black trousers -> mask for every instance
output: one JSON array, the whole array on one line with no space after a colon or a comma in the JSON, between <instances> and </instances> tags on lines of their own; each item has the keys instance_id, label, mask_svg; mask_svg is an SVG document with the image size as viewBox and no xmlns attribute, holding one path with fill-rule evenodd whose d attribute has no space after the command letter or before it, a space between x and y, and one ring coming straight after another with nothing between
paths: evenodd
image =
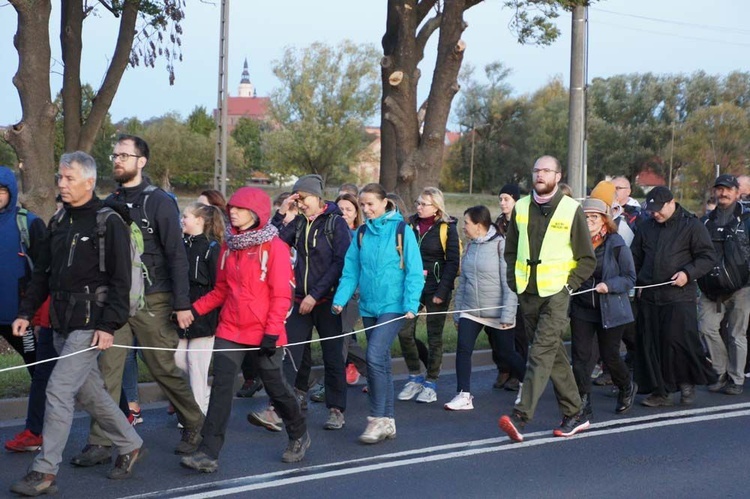
<instances>
[{"instance_id":1,"label":"black trousers","mask_svg":"<svg viewBox=\"0 0 750 499\"><path fill-rule=\"evenodd\" d=\"M514 343L515 351L523 358L524 362L527 360L530 340L527 335L525 328L523 317L521 313L519 304L516 315L516 325L513 330L514 334ZM492 359L500 373L506 373L510 374L511 370L511 366L506 362L501 359L499 347L495 343L492 335L488 334L488 338L492 351Z\"/></svg>"},{"instance_id":2,"label":"black trousers","mask_svg":"<svg viewBox=\"0 0 750 499\"><path fill-rule=\"evenodd\" d=\"M582 395L590 393L592 381L591 376L597 356L592 354L595 337L598 344L599 356L608 366L614 385L623 390L627 389L630 385L630 377L628 368L620 356L620 345L626 325L605 329L600 322L596 323L579 319L571 316L571 328L573 371L579 391Z\"/></svg>"},{"instance_id":3,"label":"black trousers","mask_svg":"<svg viewBox=\"0 0 750 499\"><path fill-rule=\"evenodd\" d=\"M306 433L307 429L305 420L290 386L286 383L282 374L282 365L283 349L278 348L272 356L261 355L256 351L222 351L222 349L247 348L247 345L238 344L221 338L215 338L213 358L214 375L208 410L202 430L203 439L199 450L217 460L225 439L226 431L231 414L234 390L234 383L246 354L257 367L260 378L274 407L284 422L289 439L299 439Z\"/></svg>"}]
</instances>

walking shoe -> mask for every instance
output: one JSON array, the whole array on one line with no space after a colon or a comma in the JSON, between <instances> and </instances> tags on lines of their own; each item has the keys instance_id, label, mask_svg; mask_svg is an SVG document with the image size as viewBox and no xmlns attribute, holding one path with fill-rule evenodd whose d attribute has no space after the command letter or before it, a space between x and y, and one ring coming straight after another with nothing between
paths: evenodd
<instances>
[{"instance_id":1,"label":"walking shoe","mask_svg":"<svg viewBox=\"0 0 750 499\"><path fill-rule=\"evenodd\" d=\"M608 372L602 372L597 378L593 380L593 384L597 386L606 386L611 385L613 384L611 376L612 375Z\"/></svg>"},{"instance_id":2,"label":"walking shoe","mask_svg":"<svg viewBox=\"0 0 750 499\"><path fill-rule=\"evenodd\" d=\"M254 394L261 390L263 387L263 383L258 379L246 379L241 388L237 391L236 396L240 398L250 398L254 396Z\"/></svg>"},{"instance_id":3,"label":"walking shoe","mask_svg":"<svg viewBox=\"0 0 750 499\"><path fill-rule=\"evenodd\" d=\"M680 384L679 386L681 394L680 403L683 405L688 405L692 404L695 400L695 396L696 396L695 392L694 385L688 384Z\"/></svg>"},{"instance_id":4,"label":"walking shoe","mask_svg":"<svg viewBox=\"0 0 750 499\"><path fill-rule=\"evenodd\" d=\"M465 392L461 391L448 403L444 404L444 408L451 411L472 410L474 409L472 401L473 401L473 397L469 392Z\"/></svg>"},{"instance_id":5,"label":"walking shoe","mask_svg":"<svg viewBox=\"0 0 750 499\"><path fill-rule=\"evenodd\" d=\"M14 436L12 440L5 442L5 449L12 452L30 452L39 450L42 447L43 439L41 435L36 435L28 429L24 429L23 431Z\"/></svg>"},{"instance_id":6,"label":"walking shoe","mask_svg":"<svg viewBox=\"0 0 750 499\"><path fill-rule=\"evenodd\" d=\"M399 394L398 399L402 401L407 401L412 399L420 393L423 389L424 377L421 375L410 375L407 382L402 390Z\"/></svg>"},{"instance_id":7,"label":"walking shoe","mask_svg":"<svg viewBox=\"0 0 750 499\"><path fill-rule=\"evenodd\" d=\"M633 405L638 388L637 384L632 380L628 389L618 391L619 392L615 411L619 414L623 413L629 410Z\"/></svg>"},{"instance_id":8,"label":"walking shoe","mask_svg":"<svg viewBox=\"0 0 750 499\"><path fill-rule=\"evenodd\" d=\"M739 395L743 393L743 385L740 385L736 384L732 381L726 385L722 391L724 394L731 395Z\"/></svg>"},{"instance_id":9,"label":"walking shoe","mask_svg":"<svg viewBox=\"0 0 750 499\"><path fill-rule=\"evenodd\" d=\"M716 382L708 385L707 390L714 393L721 392L726 387L728 382L727 375L723 374L718 378Z\"/></svg>"},{"instance_id":10,"label":"walking shoe","mask_svg":"<svg viewBox=\"0 0 750 499\"><path fill-rule=\"evenodd\" d=\"M325 402L325 386L319 382L310 392L310 400L314 402Z\"/></svg>"},{"instance_id":11,"label":"walking shoe","mask_svg":"<svg viewBox=\"0 0 750 499\"><path fill-rule=\"evenodd\" d=\"M526 423L523 419L520 414L515 411L510 416L504 415L499 419L498 424L499 428L507 434L511 440L518 442L523 442L523 436L521 433Z\"/></svg>"},{"instance_id":12,"label":"walking shoe","mask_svg":"<svg viewBox=\"0 0 750 499\"><path fill-rule=\"evenodd\" d=\"M44 494L55 494L58 489L55 483L56 475L52 474L46 474L36 471L31 471L19 481L13 484L9 489L14 493L25 496L36 496Z\"/></svg>"},{"instance_id":13,"label":"walking shoe","mask_svg":"<svg viewBox=\"0 0 750 499\"><path fill-rule=\"evenodd\" d=\"M305 411L308 409L307 392L294 388L295 397L300 407L300 410Z\"/></svg>"},{"instance_id":14,"label":"walking shoe","mask_svg":"<svg viewBox=\"0 0 750 499\"><path fill-rule=\"evenodd\" d=\"M83 449L81 453L71 458L70 463L76 466L83 467L90 467L111 462L111 447L91 444L87 444Z\"/></svg>"},{"instance_id":15,"label":"walking shoe","mask_svg":"<svg viewBox=\"0 0 750 499\"><path fill-rule=\"evenodd\" d=\"M386 439L390 439L395 438L396 434L395 421L393 418L381 417L375 417L367 416L368 424L365 430L359 437L359 441L363 443L372 444L377 443Z\"/></svg>"},{"instance_id":16,"label":"walking shoe","mask_svg":"<svg viewBox=\"0 0 750 499\"><path fill-rule=\"evenodd\" d=\"M495 389L500 389L504 388L504 387L510 378L510 374L505 372L498 372L498 374L496 380L493 385L494 390Z\"/></svg>"},{"instance_id":17,"label":"walking shoe","mask_svg":"<svg viewBox=\"0 0 750 499\"><path fill-rule=\"evenodd\" d=\"M654 408L659 407L669 407L674 405L673 401L669 396L657 394L658 393L654 392L647 397L641 401L641 405Z\"/></svg>"},{"instance_id":18,"label":"walking shoe","mask_svg":"<svg viewBox=\"0 0 750 499\"><path fill-rule=\"evenodd\" d=\"M594 368L591 374L591 379L597 379L603 372L602 364L601 363L597 363Z\"/></svg>"},{"instance_id":19,"label":"walking shoe","mask_svg":"<svg viewBox=\"0 0 750 499\"><path fill-rule=\"evenodd\" d=\"M560 427L553 431L553 435L557 437L570 437L589 428L591 423L585 417L582 409L578 414L571 416L564 416Z\"/></svg>"},{"instance_id":20,"label":"walking shoe","mask_svg":"<svg viewBox=\"0 0 750 499\"><path fill-rule=\"evenodd\" d=\"M308 432L306 432L300 439L290 439L287 447L282 456L282 462L287 463L295 463L300 461L304 458L306 451L310 446L311 440Z\"/></svg>"},{"instance_id":21,"label":"walking shoe","mask_svg":"<svg viewBox=\"0 0 750 499\"><path fill-rule=\"evenodd\" d=\"M346 376L346 381L348 385L355 385L360 381L361 376L355 365L352 363L347 364L345 372Z\"/></svg>"},{"instance_id":22,"label":"walking shoe","mask_svg":"<svg viewBox=\"0 0 750 499\"><path fill-rule=\"evenodd\" d=\"M201 430L202 428L202 423L200 426L192 428L185 428L181 430L181 439L174 451L175 454L180 455L189 455L195 453L202 440Z\"/></svg>"},{"instance_id":23,"label":"walking shoe","mask_svg":"<svg viewBox=\"0 0 750 499\"><path fill-rule=\"evenodd\" d=\"M423 385L423 389L418 395L415 402L422 403L431 403L437 401L436 388L436 383L431 381L425 381Z\"/></svg>"},{"instance_id":24,"label":"walking shoe","mask_svg":"<svg viewBox=\"0 0 750 499\"><path fill-rule=\"evenodd\" d=\"M168 407L167 408L167 414L170 415L170 416L175 414L176 412L176 410L172 403L169 403Z\"/></svg>"},{"instance_id":25,"label":"walking shoe","mask_svg":"<svg viewBox=\"0 0 750 499\"><path fill-rule=\"evenodd\" d=\"M519 405L521 401L523 383L519 383L518 389L517 396L514 402L514 405Z\"/></svg>"},{"instance_id":26,"label":"walking shoe","mask_svg":"<svg viewBox=\"0 0 750 499\"><path fill-rule=\"evenodd\" d=\"M267 408L259 412L253 411L247 414L247 419L250 424L261 427L273 432L282 432L282 421L272 406L268 406Z\"/></svg>"},{"instance_id":27,"label":"walking shoe","mask_svg":"<svg viewBox=\"0 0 750 499\"><path fill-rule=\"evenodd\" d=\"M116 460L114 466L108 474L108 478L113 479L122 479L129 478L133 472L133 467L137 461L142 460L148 453L147 449L144 446L129 453L119 455Z\"/></svg>"},{"instance_id":28,"label":"walking shoe","mask_svg":"<svg viewBox=\"0 0 750 499\"><path fill-rule=\"evenodd\" d=\"M131 409L129 414L128 419L132 426L135 426L139 424L143 423L143 421L142 414L140 410L136 411Z\"/></svg>"},{"instance_id":29,"label":"walking shoe","mask_svg":"<svg viewBox=\"0 0 750 499\"><path fill-rule=\"evenodd\" d=\"M200 451L191 455L183 457L180 461L181 466L199 471L205 473L212 473L218 470L218 460L210 457L206 454Z\"/></svg>"},{"instance_id":30,"label":"walking shoe","mask_svg":"<svg viewBox=\"0 0 750 499\"><path fill-rule=\"evenodd\" d=\"M519 391L521 383L517 378L510 378L506 383L504 387L505 390L510 391Z\"/></svg>"},{"instance_id":31,"label":"walking shoe","mask_svg":"<svg viewBox=\"0 0 750 499\"><path fill-rule=\"evenodd\" d=\"M345 419L343 413L337 408L331 408L329 411L329 416L323 428L327 430L337 430L342 428L345 424Z\"/></svg>"}]
</instances>

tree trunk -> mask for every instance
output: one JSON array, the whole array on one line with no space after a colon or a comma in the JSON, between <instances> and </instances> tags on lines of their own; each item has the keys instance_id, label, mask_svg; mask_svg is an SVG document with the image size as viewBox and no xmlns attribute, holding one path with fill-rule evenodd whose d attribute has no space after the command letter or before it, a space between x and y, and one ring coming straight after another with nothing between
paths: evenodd
<instances>
[{"instance_id":1,"label":"tree trunk","mask_svg":"<svg viewBox=\"0 0 750 499\"><path fill-rule=\"evenodd\" d=\"M63 74L62 99L63 115L64 147L66 152L71 152L79 149L78 143L82 122L82 95L80 78L82 43L82 28L84 16L82 0L62 0L62 6L60 36L63 63L64 67Z\"/></svg>"}]
</instances>

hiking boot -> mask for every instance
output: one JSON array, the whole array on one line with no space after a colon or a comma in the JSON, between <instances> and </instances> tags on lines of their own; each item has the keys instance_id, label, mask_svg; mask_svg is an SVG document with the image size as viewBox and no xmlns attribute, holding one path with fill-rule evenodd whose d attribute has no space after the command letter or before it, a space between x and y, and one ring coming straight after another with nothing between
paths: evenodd
<instances>
[{"instance_id":1,"label":"hiking boot","mask_svg":"<svg viewBox=\"0 0 750 499\"><path fill-rule=\"evenodd\" d=\"M191 455L183 457L180 461L181 466L199 471L205 473L212 473L218 470L218 460L210 457L206 454L202 452L197 452Z\"/></svg>"},{"instance_id":2,"label":"hiking boot","mask_svg":"<svg viewBox=\"0 0 750 499\"><path fill-rule=\"evenodd\" d=\"M325 386L319 383L311 390L310 395L310 400L314 402L325 402ZM305 406L306 408L306 403Z\"/></svg>"},{"instance_id":3,"label":"hiking boot","mask_svg":"<svg viewBox=\"0 0 750 499\"><path fill-rule=\"evenodd\" d=\"M641 405L654 408L661 407L669 407L674 405L673 401L669 396L663 395L658 394L654 392L647 397L641 401Z\"/></svg>"},{"instance_id":4,"label":"hiking boot","mask_svg":"<svg viewBox=\"0 0 750 499\"><path fill-rule=\"evenodd\" d=\"M195 453L202 440L201 430L202 428L202 423L200 426L192 428L185 428L181 430L181 439L174 451L175 454L180 455L189 455Z\"/></svg>"},{"instance_id":5,"label":"hiking boot","mask_svg":"<svg viewBox=\"0 0 750 499\"><path fill-rule=\"evenodd\" d=\"M355 385L360 381L361 376L355 365L352 363L348 363L345 370L346 377L346 381L348 385Z\"/></svg>"},{"instance_id":6,"label":"hiking boot","mask_svg":"<svg viewBox=\"0 0 750 499\"><path fill-rule=\"evenodd\" d=\"M732 381L727 384L722 391L722 393L729 395L739 395L743 393L743 385L740 385L736 384Z\"/></svg>"},{"instance_id":7,"label":"hiking boot","mask_svg":"<svg viewBox=\"0 0 750 499\"><path fill-rule=\"evenodd\" d=\"M273 432L282 432L282 421L272 406L269 406L262 411L257 412L253 411L247 414L247 419L250 424L261 427Z\"/></svg>"},{"instance_id":8,"label":"hiking boot","mask_svg":"<svg viewBox=\"0 0 750 499\"><path fill-rule=\"evenodd\" d=\"M612 385L613 383L610 372L602 372L597 378L593 380L593 384L597 386L605 386Z\"/></svg>"},{"instance_id":9,"label":"hiking boot","mask_svg":"<svg viewBox=\"0 0 750 499\"><path fill-rule=\"evenodd\" d=\"M581 394L582 406L582 411L581 411L583 418L589 421L593 418L593 411L591 403L589 394Z\"/></svg>"},{"instance_id":10,"label":"hiking boot","mask_svg":"<svg viewBox=\"0 0 750 499\"><path fill-rule=\"evenodd\" d=\"M56 475L52 474L46 474L36 471L31 471L19 481L13 484L9 489L14 493L25 496L36 496L44 494L55 494L58 490L55 483Z\"/></svg>"},{"instance_id":11,"label":"hiking boot","mask_svg":"<svg viewBox=\"0 0 750 499\"><path fill-rule=\"evenodd\" d=\"M444 404L444 409L452 411L456 411L473 410L473 397L469 392L465 392L461 391L448 403Z\"/></svg>"},{"instance_id":12,"label":"hiking boot","mask_svg":"<svg viewBox=\"0 0 750 499\"><path fill-rule=\"evenodd\" d=\"M564 416L560 427L553 431L553 435L557 437L570 437L589 428L590 424L589 420L584 417L584 412L582 409L578 414L571 416Z\"/></svg>"},{"instance_id":13,"label":"hiking boot","mask_svg":"<svg viewBox=\"0 0 750 499\"><path fill-rule=\"evenodd\" d=\"M381 417L375 417L367 416L368 424L364 432L359 437L359 441L363 443L372 444L377 443L386 439L390 439L395 438L396 434L395 421L393 418Z\"/></svg>"},{"instance_id":14,"label":"hiking boot","mask_svg":"<svg viewBox=\"0 0 750 499\"><path fill-rule=\"evenodd\" d=\"M144 458L148 452L145 446L126 454L122 454L118 456L112 469L108 474L108 478L113 479L124 479L132 476L134 466L136 462Z\"/></svg>"},{"instance_id":15,"label":"hiking boot","mask_svg":"<svg viewBox=\"0 0 750 499\"><path fill-rule=\"evenodd\" d=\"M307 392L294 388L294 394L299 406L301 411L307 411L308 409Z\"/></svg>"},{"instance_id":16,"label":"hiking boot","mask_svg":"<svg viewBox=\"0 0 750 499\"><path fill-rule=\"evenodd\" d=\"M343 413L337 408L331 408L329 411L329 416L323 428L327 430L337 430L342 428L345 424L345 419Z\"/></svg>"},{"instance_id":17,"label":"hiking boot","mask_svg":"<svg viewBox=\"0 0 750 499\"><path fill-rule=\"evenodd\" d=\"M714 393L721 392L726 387L728 382L727 375L723 374L718 378L716 382L708 385L707 390Z\"/></svg>"},{"instance_id":18,"label":"hiking boot","mask_svg":"<svg viewBox=\"0 0 750 499\"><path fill-rule=\"evenodd\" d=\"M436 383L431 381L425 381L423 385L423 389L418 395L415 402L422 403L431 403L437 401L436 388Z\"/></svg>"},{"instance_id":19,"label":"hiking boot","mask_svg":"<svg viewBox=\"0 0 750 499\"><path fill-rule=\"evenodd\" d=\"M14 436L12 440L5 442L5 449L11 452L30 452L39 450L42 447L43 439L41 435L36 435L28 429L24 429L23 431Z\"/></svg>"},{"instance_id":20,"label":"hiking boot","mask_svg":"<svg viewBox=\"0 0 750 499\"><path fill-rule=\"evenodd\" d=\"M282 456L282 462L287 463L295 463L300 461L304 458L306 451L310 446L311 440L308 432L306 432L300 439L290 439L287 447Z\"/></svg>"},{"instance_id":21,"label":"hiking boot","mask_svg":"<svg viewBox=\"0 0 750 499\"><path fill-rule=\"evenodd\" d=\"M688 405L692 404L695 400L696 395L694 385L688 384L680 384L679 386L681 394L680 403L683 405Z\"/></svg>"},{"instance_id":22,"label":"hiking boot","mask_svg":"<svg viewBox=\"0 0 750 499\"><path fill-rule=\"evenodd\" d=\"M522 383L516 378L510 378L506 383L504 387L504 389L508 391L512 391L516 392L520 390L520 387Z\"/></svg>"},{"instance_id":23,"label":"hiking boot","mask_svg":"<svg viewBox=\"0 0 750 499\"><path fill-rule=\"evenodd\" d=\"M70 463L76 466L83 467L90 467L111 462L112 458L111 456L112 452L111 447L91 444L87 444L83 449L81 453L71 458Z\"/></svg>"},{"instance_id":24,"label":"hiking boot","mask_svg":"<svg viewBox=\"0 0 750 499\"><path fill-rule=\"evenodd\" d=\"M498 420L498 427L508 435L510 439L516 442L523 442L523 436L521 433L526 423L519 413L514 411L510 416L504 415Z\"/></svg>"},{"instance_id":25,"label":"hiking boot","mask_svg":"<svg viewBox=\"0 0 750 499\"><path fill-rule=\"evenodd\" d=\"M510 378L510 374L508 373L502 372L498 372L498 374L496 380L493 385L494 390L495 389L502 389Z\"/></svg>"},{"instance_id":26,"label":"hiking boot","mask_svg":"<svg viewBox=\"0 0 750 499\"><path fill-rule=\"evenodd\" d=\"M236 396L240 398L250 398L254 396L254 394L261 390L263 387L263 383L258 379L249 379L245 380L241 388L237 391Z\"/></svg>"},{"instance_id":27,"label":"hiking boot","mask_svg":"<svg viewBox=\"0 0 750 499\"><path fill-rule=\"evenodd\" d=\"M633 380L627 389L619 391L615 412L619 414L623 413L629 410L633 405L638 388L637 384Z\"/></svg>"},{"instance_id":28,"label":"hiking boot","mask_svg":"<svg viewBox=\"0 0 750 499\"><path fill-rule=\"evenodd\" d=\"M412 399L418 395L423 389L424 377L421 375L410 375L407 382L402 390L399 394L398 399L402 401L407 401Z\"/></svg>"}]
</instances>

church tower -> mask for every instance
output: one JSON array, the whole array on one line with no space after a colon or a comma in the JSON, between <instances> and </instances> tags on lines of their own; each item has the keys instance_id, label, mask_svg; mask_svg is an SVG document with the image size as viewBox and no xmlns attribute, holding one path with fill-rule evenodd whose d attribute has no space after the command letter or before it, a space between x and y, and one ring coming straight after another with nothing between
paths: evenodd
<instances>
[{"instance_id":1,"label":"church tower","mask_svg":"<svg viewBox=\"0 0 750 499\"><path fill-rule=\"evenodd\" d=\"M241 81L238 88L238 97L255 97L255 91L254 87L250 81L249 75L248 64L247 59L245 58Z\"/></svg>"}]
</instances>

